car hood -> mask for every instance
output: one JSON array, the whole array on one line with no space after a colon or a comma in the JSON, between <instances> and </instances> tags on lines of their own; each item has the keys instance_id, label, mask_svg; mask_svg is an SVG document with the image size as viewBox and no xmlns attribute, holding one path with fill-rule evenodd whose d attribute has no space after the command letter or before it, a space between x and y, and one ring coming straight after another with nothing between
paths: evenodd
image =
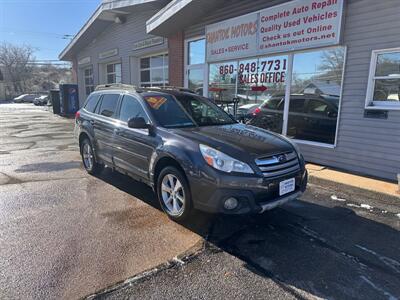
<instances>
[{"instance_id":1,"label":"car hood","mask_svg":"<svg viewBox=\"0 0 400 300\"><path fill-rule=\"evenodd\" d=\"M175 133L192 141L198 142L200 144L204 144L217 149L238 159L242 159L243 156L254 158L256 157L272 155L284 152L294 151L293 146L286 140L279 135L260 128L239 123L236 124L220 126L209 126L192 128L174 129Z\"/></svg>"}]
</instances>

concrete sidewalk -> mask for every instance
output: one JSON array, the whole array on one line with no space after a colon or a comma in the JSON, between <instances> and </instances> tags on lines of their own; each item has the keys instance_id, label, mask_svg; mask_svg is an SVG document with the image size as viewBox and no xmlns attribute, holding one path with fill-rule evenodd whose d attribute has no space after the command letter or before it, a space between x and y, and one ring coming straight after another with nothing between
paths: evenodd
<instances>
[{"instance_id":1,"label":"concrete sidewalk","mask_svg":"<svg viewBox=\"0 0 400 300\"><path fill-rule=\"evenodd\" d=\"M334 170L323 166L312 164L307 164L306 167L308 171L309 175L309 179L311 183L329 182L336 185L342 185L356 189L363 190L383 196L392 198L396 198L400 201L400 195L399 188L398 184L392 183L390 182L361 176Z\"/></svg>"}]
</instances>

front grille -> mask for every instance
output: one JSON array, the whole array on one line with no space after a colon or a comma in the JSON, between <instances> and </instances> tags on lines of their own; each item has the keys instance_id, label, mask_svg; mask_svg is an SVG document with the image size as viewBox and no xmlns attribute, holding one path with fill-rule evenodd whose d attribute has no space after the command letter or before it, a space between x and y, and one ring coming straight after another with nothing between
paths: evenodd
<instances>
[{"instance_id":1,"label":"front grille","mask_svg":"<svg viewBox=\"0 0 400 300\"><path fill-rule=\"evenodd\" d=\"M300 170L300 166L298 158L297 153L293 151L294 152L289 152L278 154L271 156L261 157L255 160L257 165L262 172L264 176L269 178L286 175L287 174L294 173Z\"/></svg>"}]
</instances>

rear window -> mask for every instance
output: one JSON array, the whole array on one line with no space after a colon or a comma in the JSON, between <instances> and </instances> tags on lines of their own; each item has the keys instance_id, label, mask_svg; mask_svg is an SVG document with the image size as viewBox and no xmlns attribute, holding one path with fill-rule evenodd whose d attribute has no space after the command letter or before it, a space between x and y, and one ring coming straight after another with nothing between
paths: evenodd
<instances>
[{"instance_id":1,"label":"rear window","mask_svg":"<svg viewBox=\"0 0 400 300\"><path fill-rule=\"evenodd\" d=\"M282 98L271 98L263 103L262 108L266 109L279 110L279 105L282 101Z\"/></svg>"},{"instance_id":2,"label":"rear window","mask_svg":"<svg viewBox=\"0 0 400 300\"><path fill-rule=\"evenodd\" d=\"M115 117L115 114L119 97L119 94L104 94L100 105L100 109L98 110L101 115L108 117Z\"/></svg>"},{"instance_id":3,"label":"rear window","mask_svg":"<svg viewBox=\"0 0 400 300\"><path fill-rule=\"evenodd\" d=\"M94 112L99 100L100 96L99 94L95 94L90 96L89 97L84 107L85 109L86 110L93 113Z\"/></svg>"}]
</instances>

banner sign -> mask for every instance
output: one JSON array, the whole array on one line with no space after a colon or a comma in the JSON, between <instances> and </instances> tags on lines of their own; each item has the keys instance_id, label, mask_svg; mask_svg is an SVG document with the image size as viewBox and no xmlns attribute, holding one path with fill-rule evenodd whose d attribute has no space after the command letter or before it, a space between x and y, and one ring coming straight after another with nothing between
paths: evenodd
<instances>
[{"instance_id":1,"label":"banner sign","mask_svg":"<svg viewBox=\"0 0 400 300\"><path fill-rule=\"evenodd\" d=\"M137 50L146 48L154 46L163 44L164 42L164 38L162 37L154 37L150 38L136 42L133 45L133 50Z\"/></svg>"},{"instance_id":2,"label":"banner sign","mask_svg":"<svg viewBox=\"0 0 400 300\"><path fill-rule=\"evenodd\" d=\"M340 38L343 9L343 0L297 0L265 9L254 13L231 19L215 24L206 27L207 57L207 62L260 55L313 48L325 46L336 45L340 43Z\"/></svg>"},{"instance_id":3,"label":"banner sign","mask_svg":"<svg viewBox=\"0 0 400 300\"><path fill-rule=\"evenodd\" d=\"M98 57L100 58L98 59L102 59L118 55L118 48L114 48L116 49L112 49L104 52L99 53Z\"/></svg>"},{"instance_id":4,"label":"banner sign","mask_svg":"<svg viewBox=\"0 0 400 300\"><path fill-rule=\"evenodd\" d=\"M212 61L225 60L233 58L250 56L256 54L258 13L254 13L252 14L246 15L232 19L227 20L216 24L210 25L206 27L206 39L207 61Z\"/></svg>"},{"instance_id":5,"label":"banner sign","mask_svg":"<svg viewBox=\"0 0 400 300\"><path fill-rule=\"evenodd\" d=\"M78 65L90 64L89 63L91 62L91 57L85 57L79 60L78 61Z\"/></svg>"}]
</instances>

